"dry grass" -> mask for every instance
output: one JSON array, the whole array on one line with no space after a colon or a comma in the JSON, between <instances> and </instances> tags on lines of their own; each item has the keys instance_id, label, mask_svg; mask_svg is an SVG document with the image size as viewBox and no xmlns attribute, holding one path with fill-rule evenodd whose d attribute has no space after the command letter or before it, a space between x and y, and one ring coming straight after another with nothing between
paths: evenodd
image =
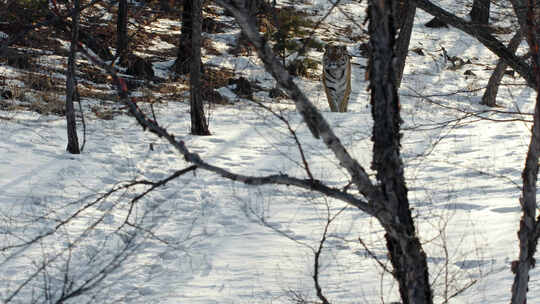
<instances>
[{"instance_id":1,"label":"dry grass","mask_svg":"<svg viewBox=\"0 0 540 304\"><path fill-rule=\"evenodd\" d=\"M66 45L70 38L66 31L44 27L28 34L27 38L15 47L30 55L32 65L26 69L19 69L24 75L18 78L25 85L11 86L3 85L0 77L0 88L9 89L13 95L13 100L0 100L0 108L10 110L29 110L44 114L65 115L65 80L54 76L60 74L65 75L68 51ZM174 10L168 13L160 11L158 1L147 2L148 8L130 10L130 17L136 20L130 27L129 33L130 37L129 48L146 54L145 58L150 62L165 61L176 58L176 47L151 51L147 48L158 39L176 46L180 35L161 31L146 31L142 25L149 25L160 18L168 18L172 20L179 18L180 12ZM112 110L111 106L118 98L108 75L94 65L83 60L77 63L78 90L82 100L92 100L90 109L99 119L109 119L121 113L117 108ZM183 102L189 100L189 76L169 76L168 78L146 83L141 87L132 87L132 93L143 93L136 100L143 103L154 103L164 99ZM101 19L102 11L95 6L85 11L81 20L81 29L106 47L115 47L116 39L116 26L114 22L105 22ZM230 85L235 76L235 71L216 66L205 66L202 85L202 94L209 103L229 103L215 89ZM222 15L222 9L210 5L205 7L205 26L209 32L222 32L231 26L212 19L213 14ZM207 38L202 40L205 57L221 55L211 39ZM0 29L8 34L15 34L19 29L14 26L4 29L0 23ZM117 5L111 5L108 9L114 15ZM44 52L58 56L41 56ZM133 24L141 25L134 30ZM177 26L172 29L178 30Z\"/></svg>"},{"instance_id":2,"label":"dry grass","mask_svg":"<svg viewBox=\"0 0 540 304\"><path fill-rule=\"evenodd\" d=\"M82 85L79 84L78 88L80 97L83 98L88 98L102 100L116 100L117 96L116 92L114 91L108 91L110 92L100 90Z\"/></svg>"},{"instance_id":3,"label":"dry grass","mask_svg":"<svg viewBox=\"0 0 540 304\"><path fill-rule=\"evenodd\" d=\"M39 99L29 103L29 109L38 113L48 115L54 114L55 115L65 115L65 101L57 94L50 92L38 92Z\"/></svg>"},{"instance_id":4,"label":"dry grass","mask_svg":"<svg viewBox=\"0 0 540 304\"><path fill-rule=\"evenodd\" d=\"M65 93L65 81L46 74L33 72L23 71L21 76L15 79L23 83L23 85L8 85L4 87L12 93L12 100L3 100L1 104L2 109L15 111L16 110L28 110L47 115L64 115L65 102L63 97Z\"/></svg>"},{"instance_id":5,"label":"dry grass","mask_svg":"<svg viewBox=\"0 0 540 304\"><path fill-rule=\"evenodd\" d=\"M204 73L204 81L206 85L216 88L226 86L230 84L230 80L234 78L235 74L233 70L225 68L217 67L206 66Z\"/></svg>"}]
</instances>

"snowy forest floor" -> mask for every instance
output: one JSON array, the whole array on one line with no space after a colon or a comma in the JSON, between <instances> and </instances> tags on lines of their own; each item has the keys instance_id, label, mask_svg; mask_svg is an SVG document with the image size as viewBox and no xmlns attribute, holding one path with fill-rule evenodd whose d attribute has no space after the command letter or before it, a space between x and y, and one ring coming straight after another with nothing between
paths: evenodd
<instances>
[{"instance_id":1,"label":"snowy forest floor","mask_svg":"<svg viewBox=\"0 0 540 304\"><path fill-rule=\"evenodd\" d=\"M82 105L86 118L86 146L81 156L66 153L66 121L61 115L69 41L60 35L47 37L58 44L53 48L32 46L25 49L34 54L32 71L0 65L1 86L14 92L14 98L0 100L0 235L5 246L35 239L30 245L12 248L0 253L0 298L6 299L24 285L13 301L17 303L44 302L59 296L68 281L77 287L104 269L111 274L71 303L300 303L300 299L317 301L313 281L313 251L319 244L327 218L336 215L324 247L320 272L322 289L332 303L376 303L398 301L397 285L376 261L388 266L383 231L375 220L344 203L290 187L267 186L255 187L229 181L204 171L186 174L160 187L133 204L129 202L149 187L141 186L119 190L101 199L107 192L135 180L160 180L187 166L182 157L166 142L142 130L116 101L115 91L105 74L83 58L78 59ZM497 58L473 39L455 29L431 29L423 26L431 16L418 11L400 95L403 122L402 156L404 161L410 200L420 236L427 253L437 304L447 295L458 294L450 303L509 303L512 278L509 263L517 258L517 230L519 225L521 173L530 136L530 119L535 93L518 78L505 76L498 98L499 108L493 109L478 105ZM227 79L242 76L261 87L253 95L274 111L286 117L300 140L312 173L332 186L343 187L348 183L345 173L323 143L312 138L289 99L274 100L267 95L275 83L254 54L230 55L239 32L231 17L226 17L215 7L216 15L206 15L228 25L223 33L205 34L204 64L212 69L213 83L226 101L207 105L212 136L190 136L188 81L182 77L173 77L169 70L173 63L181 23L171 17L148 21L134 39L137 55L150 59L157 79L132 91L142 108L155 111L158 122L208 162L242 174L263 175L285 173L303 178L305 174L296 142L283 122L252 101L239 97ZM348 113L330 113L319 79L321 65L308 77L296 79L312 102L319 108L355 158L366 168L370 168L372 143L370 139L372 123L365 77L366 58L362 56L362 45L367 38L356 24L363 24L366 2L344 1L339 10L333 10L314 35L320 41L346 44L353 59L352 91ZM326 0L314 0L294 7L310 13L316 22L333 6ZM469 63L459 68L441 64L442 47ZM529 296L532 300L540 295L539 272L532 270ZM96 4L95 13L110 29L114 13ZM320 63L322 50L310 49L306 56ZM492 19L501 29L511 25L504 18ZM464 16L470 8L456 5L452 10ZM138 227L134 228L124 222L128 212ZM122 250L128 252L118 265L113 262ZM47 271L35 277L31 275L46 265Z\"/></svg>"}]
</instances>

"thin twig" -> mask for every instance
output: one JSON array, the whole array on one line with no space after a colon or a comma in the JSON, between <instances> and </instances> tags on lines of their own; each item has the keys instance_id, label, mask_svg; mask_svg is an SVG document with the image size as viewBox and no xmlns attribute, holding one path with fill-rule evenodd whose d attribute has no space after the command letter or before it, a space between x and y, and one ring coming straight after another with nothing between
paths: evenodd
<instances>
[{"instance_id":1,"label":"thin twig","mask_svg":"<svg viewBox=\"0 0 540 304\"><path fill-rule=\"evenodd\" d=\"M315 180L310 170L308 162L305 156L305 153L299 138L298 137L295 131L292 127L289 122L283 115L279 114L273 110L269 107L257 101L252 101L255 103L259 106L268 111L284 123L291 134L298 148L306 173L310 179L314 181Z\"/></svg>"},{"instance_id":2,"label":"thin twig","mask_svg":"<svg viewBox=\"0 0 540 304\"><path fill-rule=\"evenodd\" d=\"M324 304L329 304L329 302L322 292L322 289L319 282L319 269L320 265L319 260L326 238L329 226L332 220L328 220L325 226L322 237L319 243L318 249L314 252L314 273L312 277L314 281L316 292L318 297L322 302Z\"/></svg>"},{"instance_id":3,"label":"thin twig","mask_svg":"<svg viewBox=\"0 0 540 304\"><path fill-rule=\"evenodd\" d=\"M526 113L506 111L493 110L491 109L473 112L475 111L460 109L456 107L449 106L435 100L426 96L420 94L413 89L409 88L418 95L410 95L408 96L419 98L432 104L439 106L443 108L452 110L474 117L484 120L492 121L497 122L512 122L519 121L528 122L532 122L532 120L523 119L519 118L507 119L499 119L491 118L481 115L484 114L500 114L523 115L527 115L532 116L532 113Z\"/></svg>"},{"instance_id":4,"label":"thin twig","mask_svg":"<svg viewBox=\"0 0 540 304\"><path fill-rule=\"evenodd\" d=\"M393 272L389 269L387 267L384 263L380 261L380 260L376 255L376 254L371 251L362 239L361 237L358 237L358 240L360 243L364 248L369 256L375 260L378 265L386 272L392 274Z\"/></svg>"},{"instance_id":5,"label":"thin twig","mask_svg":"<svg viewBox=\"0 0 540 304\"><path fill-rule=\"evenodd\" d=\"M342 208L335 214L331 217L330 208L327 202L326 206L327 208L327 221L324 228L323 234L320 241L319 240L319 245L316 251L314 251L314 273L312 277L314 281L316 292L318 297L322 302L324 304L330 304L328 300L324 295L319 281L319 274L320 262L319 262L322 251L327 238L328 230L332 222L345 210L346 210L347 206Z\"/></svg>"},{"instance_id":6,"label":"thin twig","mask_svg":"<svg viewBox=\"0 0 540 304\"><path fill-rule=\"evenodd\" d=\"M137 183L141 184L143 183L147 185L151 185L151 187L145 191L134 197L130 202L130 207L122 225L119 226L117 230L119 230L127 224L133 210L135 203L142 198L152 191L159 187L164 185L170 181L191 171L197 169L197 165L193 165L186 168L177 171L168 177L157 182L147 181L148 180L141 181L137 181Z\"/></svg>"}]
</instances>

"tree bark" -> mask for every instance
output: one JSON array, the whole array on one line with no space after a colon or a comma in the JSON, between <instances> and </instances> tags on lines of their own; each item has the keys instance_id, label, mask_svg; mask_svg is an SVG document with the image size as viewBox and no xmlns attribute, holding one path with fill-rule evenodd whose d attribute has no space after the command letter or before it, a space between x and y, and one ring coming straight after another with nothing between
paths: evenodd
<instances>
[{"instance_id":1,"label":"tree bark","mask_svg":"<svg viewBox=\"0 0 540 304\"><path fill-rule=\"evenodd\" d=\"M390 260L394 269L393 274L399 285L399 290L403 304L409 304L432 303L432 293L430 285L426 256L416 235L413 218L410 211L404 173L404 168L400 155L400 109L393 63L395 58L394 53L394 44L395 30L386 10L391 7L391 0L370 0L368 8L370 45L371 49L370 60L370 83L372 114L374 122L372 135L373 147L373 156L372 167L376 172L376 177L380 184L385 200L378 203L392 213L393 221L381 222L386 232L387 247L389 251Z\"/></svg>"},{"instance_id":2,"label":"tree bark","mask_svg":"<svg viewBox=\"0 0 540 304\"><path fill-rule=\"evenodd\" d=\"M183 0L182 21L182 29L179 41L177 52L177 57L173 66L174 71L178 74L183 75L190 73L190 63L192 56L192 43L193 23L194 15L193 8L194 0Z\"/></svg>"},{"instance_id":3,"label":"tree bark","mask_svg":"<svg viewBox=\"0 0 540 304\"><path fill-rule=\"evenodd\" d=\"M72 19L72 32L70 50L68 61L68 66L66 78L66 109L67 131L68 142L66 150L70 153L75 154L80 154L80 150L76 128L76 123L73 99L75 96L75 59L78 42L79 16L80 6L79 0L74 0L75 12Z\"/></svg>"},{"instance_id":4,"label":"tree bark","mask_svg":"<svg viewBox=\"0 0 540 304\"><path fill-rule=\"evenodd\" d=\"M497 106L496 102L496 98L498 91L499 86L507 67L508 66L504 60L500 59L499 60L488 82L486 89L482 98L481 104L493 107ZM520 31L513 36L508 45L508 49L514 53L516 52L522 40L522 35Z\"/></svg>"},{"instance_id":5,"label":"tree bark","mask_svg":"<svg viewBox=\"0 0 540 304\"><path fill-rule=\"evenodd\" d=\"M404 18L402 20L398 20L394 22L399 24L400 31L395 46L395 52L397 60L395 68L396 72L396 85L399 89L401 83L408 53L409 46L413 27L416 10L416 6L414 2L409 0L403 0L404 4L400 9L405 13L398 15Z\"/></svg>"},{"instance_id":6,"label":"tree bark","mask_svg":"<svg viewBox=\"0 0 540 304\"><path fill-rule=\"evenodd\" d=\"M540 40L540 26L536 23L538 19L536 12L538 12L537 1L529 1L525 24L524 33L530 48L530 52L532 56L533 68L537 81L537 97L534 112L533 123L529 147L525 163L525 167L522 173L523 185L522 195L520 202L522 209L522 217L520 221L520 228L518 232L519 246L519 260L512 263L512 270L515 274L512 289L512 295L511 304L526 304L530 270L535 266L535 260L534 255L537 249L538 240L540 235L540 219L536 219L537 198L536 199L540 152L540 93L540 54L539 50Z\"/></svg>"},{"instance_id":7,"label":"tree bark","mask_svg":"<svg viewBox=\"0 0 540 304\"><path fill-rule=\"evenodd\" d=\"M538 162L540 154L540 95L537 94L531 138L524 169L522 174L523 184L523 190L520 202L522 209L522 217L520 221L520 228L518 233L519 243L519 260L514 262L513 269L515 274L512 289L512 304L522 304L526 303L529 279L529 272L535 265L535 260L534 255L537 249L539 233L539 222L536 221L536 186L538 174Z\"/></svg>"},{"instance_id":8,"label":"tree bark","mask_svg":"<svg viewBox=\"0 0 540 304\"><path fill-rule=\"evenodd\" d=\"M470 12L471 21L474 23L484 25L488 25L489 23L490 8L491 0L474 0L472 8Z\"/></svg>"},{"instance_id":9,"label":"tree bark","mask_svg":"<svg viewBox=\"0 0 540 304\"><path fill-rule=\"evenodd\" d=\"M202 28L202 0L187 1L192 3L192 50L192 58L190 68L190 98L191 120L191 133L194 135L210 135L206 118L204 112L202 96L201 79L201 42L202 38L201 34Z\"/></svg>"},{"instance_id":10,"label":"tree bark","mask_svg":"<svg viewBox=\"0 0 540 304\"><path fill-rule=\"evenodd\" d=\"M119 62L123 62L126 57L126 53L128 48L127 25L128 17L128 5L127 0L119 0L118 8L117 23L117 46L116 55L119 59Z\"/></svg>"}]
</instances>

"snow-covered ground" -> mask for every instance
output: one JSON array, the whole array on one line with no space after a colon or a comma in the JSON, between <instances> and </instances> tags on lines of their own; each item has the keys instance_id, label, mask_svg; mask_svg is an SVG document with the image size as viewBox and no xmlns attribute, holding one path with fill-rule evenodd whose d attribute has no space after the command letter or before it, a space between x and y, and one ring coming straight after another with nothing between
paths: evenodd
<instances>
[{"instance_id":1,"label":"snow-covered ground","mask_svg":"<svg viewBox=\"0 0 540 304\"><path fill-rule=\"evenodd\" d=\"M149 187L120 188L133 180L158 181L189 165L169 144L141 129L130 115L120 115L111 120L88 119L85 151L80 155L67 154L65 119L21 111L0 113L0 229L3 247L36 240L29 245L15 247L0 253L0 297L5 300L16 292L15 303L44 302L59 297L63 290L72 290L110 268L112 273L83 297L70 299L71 303L298 303L295 299L317 300L312 281L314 249L318 246L328 217L338 214L331 225L321 258L320 278L323 291L332 303L373 303L398 301L397 286L371 255L388 266L382 229L374 220L357 210L338 201L289 187L267 186L255 187L229 181L201 170L184 174L133 203L129 203ZM466 113L490 110L478 104L489 75L484 65L493 66L497 59L472 39L454 29L429 29L423 26L431 17L419 10L410 49L423 48L424 56L411 51L402 85L403 151L409 196L418 229L429 258L430 275L439 303L445 294L459 293L450 303L509 303L512 278L509 263L517 257L517 232L520 216L520 178L529 139L530 116L489 112L481 115L494 120L483 120ZM185 102L166 100L154 105L158 122L208 162L238 173L262 176L281 172L305 178L298 147L286 126L269 112L243 99L231 105L216 105L209 108L211 137L189 136L189 108ZM347 41L353 57L353 89L348 113L330 113L321 86L317 81L298 80L311 100L318 106L354 157L369 171L371 158L371 118L364 74L365 58L359 57L359 44ZM342 187L347 184L346 174L323 143L312 138L290 101L266 105L289 119L302 144L312 173L327 184ZM226 56L207 56L204 61L226 66L270 89L273 85L258 59ZM502 86L497 110L531 112L535 93L523 86ZM440 65L441 45L452 55L473 62L456 71ZM347 0L342 8L362 24L365 8ZM325 26L343 28L350 23L337 9L330 15ZM539 272L532 270L529 296L532 304L540 295ZM322 16L331 5L321 0L308 4ZM179 24L172 21L155 21L161 32ZM7 78L19 72L4 65L0 70ZM173 61L155 63L162 73ZM173 47L167 43L155 43L153 49ZM223 50L231 34L222 34ZM319 60L323 53L313 52L309 54ZM431 102L414 96L430 95ZM463 76L468 68L477 76ZM125 260L115 267L115 256ZM368 246L369 252L359 243L359 237ZM111 189L119 190L100 200ZM506 77L503 82L522 81ZM458 290L474 282L470 289ZM44 267L48 270L31 276Z\"/></svg>"}]
</instances>

